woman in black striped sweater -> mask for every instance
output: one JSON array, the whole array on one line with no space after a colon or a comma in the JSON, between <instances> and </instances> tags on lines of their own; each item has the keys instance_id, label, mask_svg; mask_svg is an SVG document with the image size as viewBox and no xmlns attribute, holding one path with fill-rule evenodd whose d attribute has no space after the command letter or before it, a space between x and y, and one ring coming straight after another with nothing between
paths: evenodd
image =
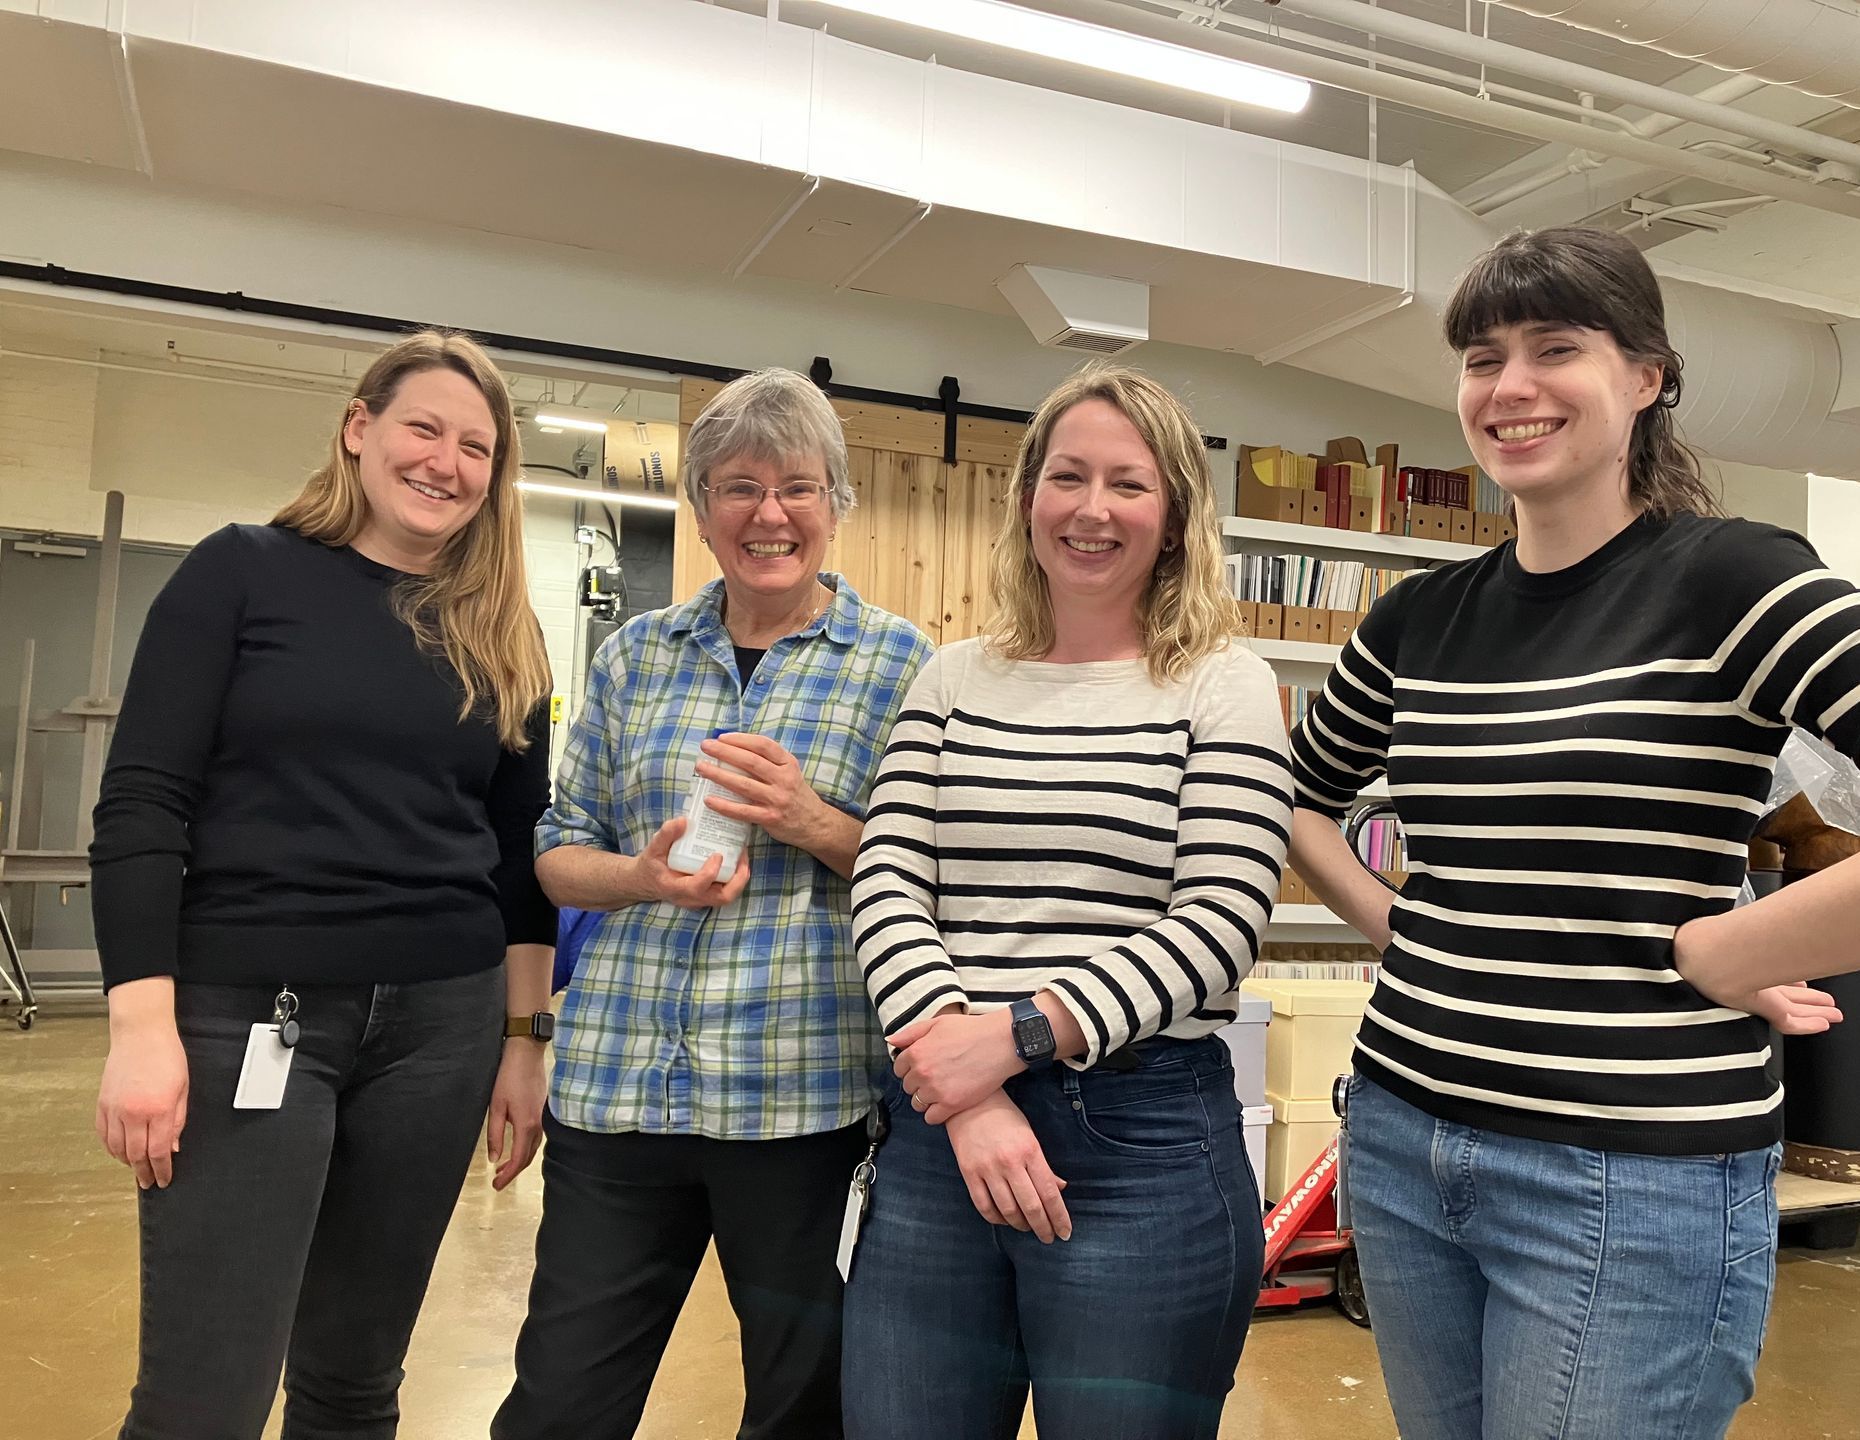
<instances>
[{"instance_id":1,"label":"woman in black striped sweater","mask_svg":"<svg viewBox=\"0 0 1860 1440\"><path fill-rule=\"evenodd\" d=\"M1671 422L1681 383L1656 280L1637 249L1613 233L1568 229L1510 236L1472 266L1448 308L1446 338L1463 359L1458 408L1473 455L1514 501L1519 538L1483 557L1408 578L1371 611L1294 738L1294 861L1316 891L1386 952L1358 1041L1348 1117L1357 1244L1392 1402L1406 1440L1720 1436L1749 1396L1773 1282L1781 1103L1765 1020L1807 1034L1840 1019L1827 996L1800 985L1762 986L1852 968L1840 945L1860 913L1860 868L1850 864L1732 914L1776 757L1792 724L1860 754L1860 596L1794 534L1721 515ZM1409 842L1411 880L1394 901L1350 856L1336 822L1363 786L1385 771Z\"/></svg>"},{"instance_id":2,"label":"woman in black striped sweater","mask_svg":"<svg viewBox=\"0 0 1860 1440\"><path fill-rule=\"evenodd\" d=\"M994 561L992 635L944 647L913 684L878 777L854 879L853 910L860 965L898 1059L883 1102L891 1122L847 1294L844 1378L847 1433L856 1440L1012 1440L1030 1387L1040 1432L1073 1440L1170 1440L1214 1436L1257 1295L1263 1239L1226 1048L1214 1032L1235 1016L1235 988L1254 960L1281 869L1291 806L1285 742L1272 672L1237 640L1237 611L1223 588L1216 511L1203 444L1188 412L1152 380L1106 368L1072 378L1042 405L1024 440Z\"/></svg>"}]
</instances>

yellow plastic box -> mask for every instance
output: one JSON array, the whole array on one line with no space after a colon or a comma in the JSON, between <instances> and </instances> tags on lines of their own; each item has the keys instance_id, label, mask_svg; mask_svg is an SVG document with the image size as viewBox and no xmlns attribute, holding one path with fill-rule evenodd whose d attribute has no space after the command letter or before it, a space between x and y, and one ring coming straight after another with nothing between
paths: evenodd
<instances>
[{"instance_id":1,"label":"yellow plastic box","mask_svg":"<svg viewBox=\"0 0 1860 1440\"><path fill-rule=\"evenodd\" d=\"M1288 1100L1322 1100L1328 1108L1335 1079L1350 1070L1354 1041L1373 987L1367 982L1320 980L1246 980L1243 989L1270 1001L1273 1015L1266 1034L1266 1094Z\"/></svg>"}]
</instances>

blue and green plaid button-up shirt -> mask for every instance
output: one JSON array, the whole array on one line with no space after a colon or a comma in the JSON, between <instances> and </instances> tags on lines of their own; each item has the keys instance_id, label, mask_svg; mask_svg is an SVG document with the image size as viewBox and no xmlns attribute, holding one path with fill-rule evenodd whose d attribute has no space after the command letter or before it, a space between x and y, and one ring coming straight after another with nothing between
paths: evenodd
<instances>
[{"instance_id":1,"label":"blue and green plaid button-up shirt","mask_svg":"<svg viewBox=\"0 0 1860 1440\"><path fill-rule=\"evenodd\" d=\"M585 943L559 1019L552 1086L552 1113L575 1128L759 1139L818 1133L850 1124L865 1114L886 1051L851 947L849 884L810 855L754 830L748 847L751 878L740 899L716 910L686 911L664 902L636 904L605 915ZM722 581L713 581L688 603L633 618L598 652L564 758L553 803L537 827L537 852L572 843L633 855L683 807L702 739L718 728L762 734L788 748L821 798L861 820L897 711L932 645L911 623L863 602L841 576L822 575L836 597L822 617L772 645L747 685L739 683L731 639L721 619Z\"/></svg>"}]
</instances>

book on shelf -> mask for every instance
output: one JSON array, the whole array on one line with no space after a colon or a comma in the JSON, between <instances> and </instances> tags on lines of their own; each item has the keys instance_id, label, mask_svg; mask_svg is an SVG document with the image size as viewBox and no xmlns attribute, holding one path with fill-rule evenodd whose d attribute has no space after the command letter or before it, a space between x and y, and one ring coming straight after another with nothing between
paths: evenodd
<instances>
[{"instance_id":1,"label":"book on shelf","mask_svg":"<svg viewBox=\"0 0 1860 1440\"><path fill-rule=\"evenodd\" d=\"M1379 979L1381 964L1377 961L1306 962L1261 960L1249 973L1249 978L1264 980L1302 980L1357 981L1373 984Z\"/></svg>"}]
</instances>

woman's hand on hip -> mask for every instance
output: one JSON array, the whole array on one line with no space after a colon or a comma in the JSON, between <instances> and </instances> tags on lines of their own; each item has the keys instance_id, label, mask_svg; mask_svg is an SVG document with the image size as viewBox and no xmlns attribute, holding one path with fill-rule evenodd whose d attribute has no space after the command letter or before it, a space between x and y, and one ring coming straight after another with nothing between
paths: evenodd
<instances>
[{"instance_id":1,"label":"woman's hand on hip","mask_svg":"<svg viewBox=\"0 0 1860 1440\"><path fill-rule=\"evenodd\" d=\"M139 1188L166 1188L173 1179L173 1160L186 1122L189 1086L188 1061L174 1020L173 979L163 976L121 983L110 992L111 1042L103 1073L96 1113L96 1130L109 1155L133 1169Z\"/></svg>"},{"instance_id":2,"label":"woman's hand on hip","mask_svg":"<svg viewBox=\"0 0 1860 1440\"><path fill-rule=\"evenodd\" d=\"M932 1124L943 1124L1001 1089L1003 1082L1027 1068L1015 1051L1009 1010L1001 1009L976 1016L952 1010L912 1024L886 1039L898 1052L893 1067L913 1105Z\"/></svg>"},{"instance_id":3,"label":"woman's hand on hip","mask_svg":"<svg viewBox=\"0 0 1860 1440\"><path fill-rule=\"evenodd\" d=\"M695 773L721 787L737 798L713 797L706 803L720 815L754 824L777 841L810 851L826 813L832 809L818 796L803 773L796 757L771 738L750 733L732 732L722 737L703 741L700 748L709 759L698 762Z\"/></svg>"},{"instance_id":4,"label":"woman's hand on hip","mask_svg":"<svg viewBox=\"0 0 1860 1440\"><path fill-rule=\"evenodd\" d=\"M1073 1227L1061 1195L1067 1182L1054 1175L1026 1117L1000 1089L950 1120L946 1131L975 1208L988 1222L1034 1233L1044 1243L1070 1239Z\"/></svg>"},{"instance_id":5,"label":"woman's hand on hip","mask_svg":"<svg viewBox=\"0 0 1860 1440\"><path fill-rule=\"evenodd\" d=\"M1743 1010L1767 1021L1784 1035L1807 1035L1825 1032L1844 1018L1833 995L1805 984L1787 984L1752 990L1742 978L1733 947L1721 941L1723 915L1695 919L1680 926L1674 935L1674 964L1681 977L1704 997L1728 1008Z\"/></svg>"},{"instance_id":6,"label":"woman's hand on hip","mask_svg":"<svg viewBox=\"0 0 1860 1440\"><path fill-rule=\"evenodd\" d=\"M547 1091L544 1045L538 1041L522 1036L506 1039L487 1117L486 1136L487 1160L496 1167L491 1183L494 1190L501 1191L531 1164L542 1142L542 1117Z\"/></svg>"},{"instance_id":7,"label":"woman's hand on hip","mask_svg":"<svg viewBox=\"0 0 1860 1440\"><path fill-rule=\"evenodd\" d=\"M729 882L718 883L716 878L721 868L721 857L714 855L706 860L702 869L694 874L672 870L669 865L670 849L686 829L687 821L680 815L662 825L644 850L635 857L640 888L653 898L665 901L687 910L714 908L731 903L740 896L748 881L750 872L747 854L740 854Z\"/></svg>"}]
</instances>

